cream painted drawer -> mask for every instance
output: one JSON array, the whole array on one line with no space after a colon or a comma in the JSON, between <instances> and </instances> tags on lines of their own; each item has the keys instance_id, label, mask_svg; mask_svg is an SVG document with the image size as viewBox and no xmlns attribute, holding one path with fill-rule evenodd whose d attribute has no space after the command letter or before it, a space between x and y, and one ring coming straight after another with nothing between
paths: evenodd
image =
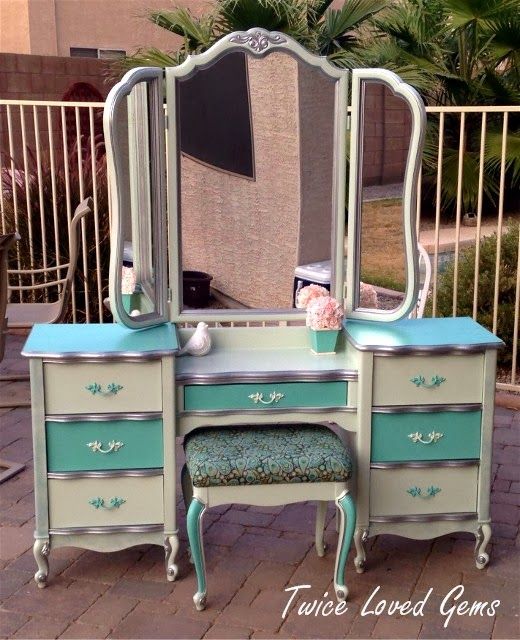
<instances>
[{"instance_id":1,"label":"cream painted drawer","mask_svg":"<svg viewBox=\"0 0 520 640\"><path fill-rule=\"evenodd\" d=\"M135 477L97 477L66 479L48 479L49 525L51 529L75 527L151 524L164 522L163 509L163 475Z\"/></svg>"},{"instance_id":2,"label":"cream painted drawer","mask_svg":"<svg viewBox=\"0 0 520 640\"><path fill-rule=\"evenodd\" d=\"M438 356L379 356L374 358L374 383L373 390L375 406L396 405L446 404L482 403L483 369L483 354L469 354L468 355Z\"/></svg>"},{"instance_id":3,"label":"cream painted drawer","mask_svg":"<svg viewBox=\"0 0 520 640\"><path fill-rule=\"evenodd\" d=\"M118 362L82 363L48 363L44 364L45 414L61 414L131 412L153 412L162 411L161 386L161 361L152 361L139 363Z\"/></svg>"},{"instance_id":4,"label":"cream painted drawer","mask_svg":"<svg viewBox=\"0 0 520 640\"><path fill-rule=\"evenodd\" d=\"M370 485L370 516L389 516L465 512L475 512L477 507L477 495L478 465L458 467L433 467L382 469L372 469Z\"/></svg>"}]
</instances>

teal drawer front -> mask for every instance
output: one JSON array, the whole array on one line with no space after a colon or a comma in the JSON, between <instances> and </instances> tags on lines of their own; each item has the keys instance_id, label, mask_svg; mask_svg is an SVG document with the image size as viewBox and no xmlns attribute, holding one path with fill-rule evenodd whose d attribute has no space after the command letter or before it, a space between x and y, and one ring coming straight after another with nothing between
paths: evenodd
<instances>
[{"instance_id":1,"label":"teal drawer front","mask_svg":"<svg viewBox=\"0 0 520 640\"><path fill-rule=\"evenodd\" d=\"M345 406L347 401L347 383L343 381L333 381L331 382L290 382L266 384L233 384L211 385L187 385L184 389L184 407L185 411L206 410L235 410L246 409L251 410L317 407L330 407Z\"/></svg>"},{"instance_id":2,"label":"teal drawer front","mask_svg":"<svg viewBox=\"0 0 520 640\"><path fill-rule=\"evenodd\" d=\"M58 472L96 470L158 468L163 466L163 451L162 420L158 419L148 420L113 420L105 422L89 421L68 422L46 421L47 437L47 465L50 472Z\"/></svg>"},{"instance_id":3,"label":"teal drawer front","mask_svg":"<svg viewBox=\"0 0 520 640\"><path fill-rule=\"evenodd\" d=\"M378 462L419 461L458 459L478 459L480 455L481 411L458 412L446 411L427 413L374 413L372 417L372 442L371 461Z\"/></svg>"}]
</instances>

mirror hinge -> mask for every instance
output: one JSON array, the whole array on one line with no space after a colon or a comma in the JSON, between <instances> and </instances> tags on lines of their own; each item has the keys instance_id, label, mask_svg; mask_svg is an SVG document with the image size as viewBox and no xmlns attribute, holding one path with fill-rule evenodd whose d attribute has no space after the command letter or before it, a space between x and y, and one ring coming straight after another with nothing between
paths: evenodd
<instances>
[{"instance_id":1,"label":"mirror hinge","mask_svg":"<svg viewBox=\"0 0 520 640\"><path fill-rule=\"evenodd\" d=\"M164 125L166 130L167 130L169 126L169 121L168 116L165 112L164 119Z\"/></svg>"},{"instance_id":2,"label":"mirror hinge","mask_svg":"<svg viewBox=\"0 0 520 640\"><path fill-rule=\"evenodd\" d=\"M343 299L346 300L347 294L347 284L344 280L343 285Z\"/></svg>"},{"instance_id":3,"label":"mirror hinge","mask_svg":"<svg viewBox=\"0 0 520 640\"><path fill-rule=\"evenodd\" d=\"M172 302L172 292L171 288L168 287L167 292L167 302L170 303Z\"/></svg>"},{"instance_id":4,"label":"mirror hinge","mask_svg":"<svg viewBox=\"0 0 520 640\"><path fill-rule=\"evenodd\" d=\"M349 130L351 129L351 115L349 114L346 119L346 129Z\"/></svg>"}]
</instances>

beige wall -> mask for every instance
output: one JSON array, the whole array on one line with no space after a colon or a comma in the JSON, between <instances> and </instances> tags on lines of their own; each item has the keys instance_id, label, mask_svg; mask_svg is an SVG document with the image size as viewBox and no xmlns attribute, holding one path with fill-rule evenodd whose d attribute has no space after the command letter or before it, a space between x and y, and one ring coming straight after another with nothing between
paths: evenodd
<instances>
[{"instance_id":1,"label":"beige wall","mask_svg":"<svg viewBox=\"0 0 520 640\"><path fill-rule=\"evenodd\" d=\"M0 0L0 51L5 52L66 56L70 55L70 47L122 49L130 53L141 47L153 46L167 50L177 48L180 39L147 21L145 17L148 10L167 8L171 3L167 0ZM182 0L174 4L187 6L195 15L208 10L208 2L204 0Z\"/></svg>"}]
</instances>

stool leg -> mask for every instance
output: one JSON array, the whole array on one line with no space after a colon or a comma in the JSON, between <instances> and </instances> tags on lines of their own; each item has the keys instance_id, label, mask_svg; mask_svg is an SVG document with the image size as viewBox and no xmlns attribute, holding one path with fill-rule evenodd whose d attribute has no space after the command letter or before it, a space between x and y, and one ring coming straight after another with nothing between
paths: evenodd
<instances>
[{"instance_id":1,"label":"stool leg","mask_svg":"<svg viewBox=\"0 0 520 640\"><path fill-rule=\"evenodd\" d=\"M181 470L181 485L185 510L187 514L192 498L193 494L193 488L190 475L186 464L184 464ZM188 551L189 562L193 565L193 556L192 558L191 547Z\"/></svg>"},{"instance_id":2,"label":"stool leg","mask_svg":"<svg viewBox=\"0 0 520 640\"><path fill-rule=\"evenodd\" d=\"M352 540L356 522L356 511L354 502L347 490L335 499L336 504L339 508L340 516L340 528L335 567L334 585L338 601L346 600L348 593L348 589L345 583L345 570L346 562Z\"/></svg>"},{"instance_id":3,"label":"stool leg","mask_svg":"<svg viewBox=\"0 0 520 640\"><path fill-rule=\"evenodd\" d=\"M326 545L324 543L324 532L326 515L328 502L326 501L318 501L317 504L316 520L315 543L317 555L322 558L325 554Z\"/></svg>"},{"instance_id":4,"label":"stool leg","mask_svg":"<svg viewBox=\"0 0 520 640\"><path fill-rule=\"evenodd\" d=\"M196 608L200 611L204 609L206 605L206 582L204 553L202 539L202 516L207 506L197 498L193 498L187 513L187 526L189 542L197 576L197 591L193 598Z\"/></svg>"}]
</instances>

